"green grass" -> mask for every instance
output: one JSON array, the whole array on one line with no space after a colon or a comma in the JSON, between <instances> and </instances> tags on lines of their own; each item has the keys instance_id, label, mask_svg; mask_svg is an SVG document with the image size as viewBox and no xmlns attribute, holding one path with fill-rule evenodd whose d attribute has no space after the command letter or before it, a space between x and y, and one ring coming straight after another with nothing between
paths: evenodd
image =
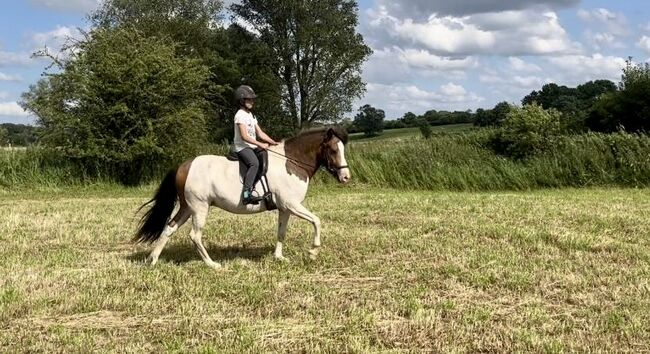
<instances>
[{"instance_id":1,"label":"green grass","mask_svg":"<svg viewBox=\"0 0 650 354\"><path fill-rule=\"evenodd\" d=\"M174 236L156 268L141 264L149 249L128 243L135 225L134 210L153 194L153 186L130 189L102 186L82 188L47 188L22 192L5 190L0 199L0 352L156 352L419 352L423 351L468 352L559 352L592 351L641 352L650 350L650 238L650 189L570 189L527 192L408 192L364 186L320 186L313 190L305 204L323 220L323 251L314 262L307 255L311 239L310 225L292 218L284 249L290 263L275 262L271 256L275 238L275 213L240 217L217 210L211 211L203 239L212 257L226 265L222 271L211 270L201 262L189 239L187 225Z\"/></svg>"}]
</instances>

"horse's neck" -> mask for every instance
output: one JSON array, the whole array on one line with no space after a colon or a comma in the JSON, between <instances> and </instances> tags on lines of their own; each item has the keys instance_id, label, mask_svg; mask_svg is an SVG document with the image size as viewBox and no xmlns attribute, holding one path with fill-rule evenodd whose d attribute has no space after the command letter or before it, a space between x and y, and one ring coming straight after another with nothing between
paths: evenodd
<instances>
[{"instance_id":1,"label":"horse's neck","mask_svg":"<svg viewBox=\"0 0 650 354\"><path fill-rule=\"evenodd\" d=\"M308 173L310 179L315 174L318 168L318 155L320 144L312 139L297 139L283 142L283 146L282 147L287 158L291 162L296 166L304 170Z\"/></svg>"}]
</instances>

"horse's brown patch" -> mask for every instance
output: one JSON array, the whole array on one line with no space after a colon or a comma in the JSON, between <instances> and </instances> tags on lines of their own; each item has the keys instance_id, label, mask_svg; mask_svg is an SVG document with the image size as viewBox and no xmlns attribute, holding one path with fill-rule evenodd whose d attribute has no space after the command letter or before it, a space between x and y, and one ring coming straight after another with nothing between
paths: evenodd
<instances>
[{"instance_id":1,"label":"horse's brown patch","mask_svg":"<svg viewBox=\"0 0 650 354\"><path fill-rule=\"evenodd\" d=\"M181 208L187 206L187 201L186 203L184 192L186 182L189 172L193 160L188 160L181 164L178 168L176 174L176 187Z\"/></svg>"},{"instance_id":2,"label":"horse's brown patch","mask_svg":"<svg viewBox=\"0 0 650 354\"><path fill-rule=\"evenodd\" d=\"M285 153L288 158L285 164L288 173L297 176L302 180L306 182L315 174L325 158L325 149L330 149L335 150L339 141L347 144L347 133L341 129L335 128L322 128L302 133L295 137L290 139L285 142Z\"/></svg>"}]
</instances>

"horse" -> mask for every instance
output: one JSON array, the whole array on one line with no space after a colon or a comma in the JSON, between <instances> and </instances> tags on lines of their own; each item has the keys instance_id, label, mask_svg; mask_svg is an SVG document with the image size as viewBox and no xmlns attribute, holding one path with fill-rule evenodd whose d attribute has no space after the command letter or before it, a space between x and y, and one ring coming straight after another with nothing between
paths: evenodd
<instances>
[{"instance_id":1,"label":"horse","mask_svg":"<svg viewBox=\"0 0 650 354\"><path fill-rule=\"evenodd\" d=\"M142 217L133 240L138 243L155 244L146 261L152 265L156 264L160 254L174 232L192 216L190 237L202 260L211 268L220 268L221 264L212 260L202 242L202 232L211 205L236 214L253 214L267 211L267 204L244 205L241 199L242 183L240 179L240 162L228 160L225 156L202 155L182 163L164 177L153 198L138 209L151 205ZM345 158L345 149L348 139L347 131L338 127L330 127L306 131L267 149L268 153L268 170L266 174L268 187L278 211L277 242L273 256L279 260L286 260L283 255L283 244L290 216L306 220L313 225L313 238L312 247L309 251L311 259L317 257L321 244L321 222L319 218L302 205L307 193L310 180L322 166L341 183L346 184L351 180L351 174ZM174 216L170 218L178 203L179 207ZM257 182L255 190L260 190L261 183Z\"/></svg>"}]
</instances>

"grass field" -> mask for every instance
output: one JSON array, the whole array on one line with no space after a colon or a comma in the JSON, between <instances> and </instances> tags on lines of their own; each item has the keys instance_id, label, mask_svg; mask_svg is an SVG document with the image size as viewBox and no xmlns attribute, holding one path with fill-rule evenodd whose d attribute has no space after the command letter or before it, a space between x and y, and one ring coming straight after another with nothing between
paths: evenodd
<instances>
[{"instance_id":1,"label":"grass field","mask_svg":"<svg viewBox=\"0 0 650 354\"><path fill-rule=\"evenodd\" d=\"M203 236L211 256L226 266L222 271L211 270L201 262L189 239L187 226L178 232L154 268L143 264L147 249L128 243L135 224L133 211L152 194L152 186L135 189L111 188L76 189L19 193L4 190L0 197L0 352L50 352L129 351L209 352L316 351L326 352L483 351L650 351L650 190L618 189L550 190L522 193L405 192L360 186L338 187L318 186L305 203L323 220L323 246L320 258L312 262L306 253L311 241L310 225L292 218L284 251L290 263L275 262L271 256L275 240L275 213L240 218L213 209Z\"/></svg>"},{"instance_id":2,"label":"grass field","mask_svg":"<svg viewBox=\"0 0 650 354\"><path fill-rule=\"evenodd\" d=\"M362 133L358 133L350 134L350 141L357 143L379 141L389 139L396 140L416 138L422 137L419 128L404 128L402 129L397 129L385 130L380 134L376 136L367 137ZM440 133L456 133L467 132L476 129L480 129L474 127L473 124L453 124L455 125L433 126L431 127L433 134Z\"/></svg>"}]
</instances>

